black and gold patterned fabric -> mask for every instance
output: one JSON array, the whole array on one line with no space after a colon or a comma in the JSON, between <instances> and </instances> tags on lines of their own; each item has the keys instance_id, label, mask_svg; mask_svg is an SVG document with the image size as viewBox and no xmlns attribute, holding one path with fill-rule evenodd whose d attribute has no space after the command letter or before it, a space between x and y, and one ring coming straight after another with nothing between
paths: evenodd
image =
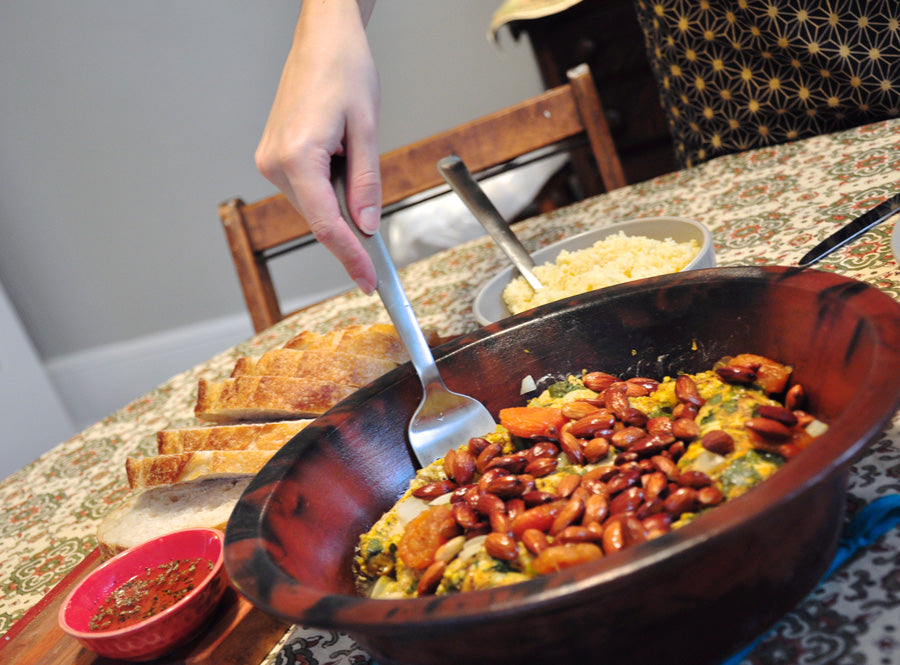
<instances>
[{"instance_id":1,"label":"black and gold patterned fabric","mask_svg":"<svg viewBox=\"0 0 900 665\"><path fill-rule=\"evenodd\" d=\"M638 17L644 31L649 58L660 87L661 100L667 116L679 161L686 167L720 155L853 127L900 114L900 0L635 0Z\"/></svg>"}]
</instances>

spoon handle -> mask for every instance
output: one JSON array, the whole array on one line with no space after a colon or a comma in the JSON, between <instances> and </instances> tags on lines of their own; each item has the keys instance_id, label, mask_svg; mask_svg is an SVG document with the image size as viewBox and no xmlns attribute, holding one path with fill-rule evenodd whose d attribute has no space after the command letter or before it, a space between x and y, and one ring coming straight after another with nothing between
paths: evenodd
<instances>
[{"instance_id":1,"label":"spoon handle","mask_svg":"<svg viewBox=\"0 0 900 665\"><path fill-rule=\"evenodd\" d=\"M332 179L337 199L341 209L342 216L358 238L374 264L377 280L377 291L395 327L426 390L434 383L441 381L432 353L400 280L394 263L379 233L367 235L358 228L349 212L346 187L346 160L342 157L332 157Z\"/></svg>"},{"instance_id":2,"label":"spoon handle","mask_svg":"<svg viewBox=\"0 0 900 665\"><path fill-rule=\"evenodd\" d=\"M543 286L532 270L535 265L533 260L500 213L474 178L461 158L455 155L442 158L438 163L438 169L445 180L467 206L479 222L497 243L534 290L539 291Z\"/></svg>"}]
</instances>

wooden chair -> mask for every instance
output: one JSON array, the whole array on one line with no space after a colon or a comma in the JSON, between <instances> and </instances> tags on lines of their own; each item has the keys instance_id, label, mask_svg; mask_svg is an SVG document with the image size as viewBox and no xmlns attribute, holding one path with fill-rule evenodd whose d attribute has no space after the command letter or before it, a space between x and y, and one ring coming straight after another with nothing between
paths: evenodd
<instances>
[{"instance_id":1,"label":"wooden chair","mask_svg":"<svg viewBox=\"0 0 900 665\"><path fill-rule=\"evenodd\" d=\"M626 185L625 177L588 66L582 65L568 72L569 82L530 99L383 155L380 160L383 186L383 205L387 213L392 206L445 184L436 167L438 160L452 154L459 155L476 176L552 146L558 146L560 150L572 150L573 141L587 142L601 182L582 182L586 196ZM254 328L259 332L284 318L267 264L271 259L316 241L308 225L282 193L249 204L236 197L220 205L219 212Z\"/></svg>"}]
</instances>

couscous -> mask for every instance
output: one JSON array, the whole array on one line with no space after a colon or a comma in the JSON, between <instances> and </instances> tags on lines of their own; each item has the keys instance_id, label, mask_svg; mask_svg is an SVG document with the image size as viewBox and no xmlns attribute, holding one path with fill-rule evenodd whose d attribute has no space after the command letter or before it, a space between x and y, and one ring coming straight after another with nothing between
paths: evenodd
<instances>
[{"instance_id":1,"label":"couscous","mask_svg":"<svg viewBox=\"0 0 900 665\"><path fill-rule=\"evenodd\" d=\"M404 598L430 594L440 595L510 584L611 554L680 527L704 511L744 493L764 480L824 431L824 425L802 410L802 386L787 386L793 368L757 355L743 354L722 360L710 371L656 380L637 377L625 380L600 372L590 372L560 380L524 406L501 409L496 430L448 452L446 457L420 470L401 499L360 540L354 564L360 594L375 598Z\"/></svg>"},{"instance_id":2,"label":"couscous","mask_svg":"<svg viewBox=\"0 0 900 665\"><path fill-rule=\"evenodd\" d=\"M503 292L503 299L511 314L515 314L537 306L589 291L629 281L680 271L690 263L701 249L696 241L677 242L669 238L661 240L638 236L629 236L621 232L594 243L590 248L574 251L562 250L554 263L549 263L535 267L534 272L545 288L536 293L522 276L513 279Z\"/></svg>"}]
</instances>

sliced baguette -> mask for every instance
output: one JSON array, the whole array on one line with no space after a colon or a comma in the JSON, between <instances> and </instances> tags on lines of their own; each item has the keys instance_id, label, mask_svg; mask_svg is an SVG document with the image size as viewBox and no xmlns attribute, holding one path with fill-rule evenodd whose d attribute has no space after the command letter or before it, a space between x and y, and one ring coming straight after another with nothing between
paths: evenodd
<instances>
[{"instance_id":1,"label":"sliced baguette","mask_svg":"<svg viewBox=\"0 0 900 665\"><path fill-rule=\"evenodd\" d=\"M244 376L288 376L324 381L356 387L365 386L397 366L394 362L376 357L332 351L320 350L273 349L264 353L258 360L239 358L231 377Z\"/></svg>"},{"instance_id":2,"label":"sliced baguette","mask_svg":"<svg viewBox=\"0 0 900 665\"><path fill-rule=\"evenodd\" d=\"M202 420L220 423L235 423L243 421L268 421L307 418L320 415L355 391L354 387L323 381L290 377L266 376L239 376L218 382L211 382L201 378L199 384L195 415Z\"/></svg>"},{"instance_id":3,"label":"sliced baguette","mask_svg":"<svg viewBox=\"0 0 900 665\"><path fill-rule=\"evenodd\" d=\"M205 450L278 450L308 424L311 420L292 420L261 423L243 423L235 425L205 426L178 428L159 431L157 435L157 446L159 455L174 455Z\"/></svg>"},{"instance_id":4,"label":"sliced baguette","mask_svg":"<svg viewBox=\"0 0 900 665\"><path fill-rule=\"evenodd\" d=\"M342 330L336 347L337 351L388 359L397 364L401 364L410 360L408 354L394 326L381 324L366 326L352 326Z\"/></svg>"},{"instance_id":5,"label":"sliced baguette","mask_svg":"<svg viewBox=\"0 0 900 665\"><path fill-rule=\"evenodd\" d=\"M309 331L302 332L285 344L283 348L299 350L327 350L386 359L400 365L410 359L394 326L385 324L351 326L337 329L323 336Z\"/></svg>"},{"instance_id":6,"label":"sliced baguette","mask_svg":"<svg viewBox=\"0 0 900 665\"><path fill-rule=\"evenodd\" d=\"M130 487L136 489L187 482L213 477L242 477L255 475L277 451L271 450L244 450L240 451L200 451L143 458L126 458L126 471Z\"/></svg>"},{"instance_id":7,"label":"sliced baguette","mask_svg":"<svg viewBox=\"0 0 900 665\"><path fill-rule=\"evenodd\" d=\"M340 337L335 332L325 335L311 331L306 330L299 333L285 344L283 348L299 350L315 350L334 351Z\"/></svg>"},{"instance_id":8,"label":"sliced baguette","mask_svg":"<svg viewBox=\"0 0 900 665\"><path fill-rule=\"evenodd\" d=\"M188 528L205 527L224 529L238 500L250 481L249 477L239 478L217 478L168 486L155 487L135 493L128 497L123 504L102 520L96 535L103 558L108 558L124 550L170 532Z\"/></svg>"}]
</instances>

